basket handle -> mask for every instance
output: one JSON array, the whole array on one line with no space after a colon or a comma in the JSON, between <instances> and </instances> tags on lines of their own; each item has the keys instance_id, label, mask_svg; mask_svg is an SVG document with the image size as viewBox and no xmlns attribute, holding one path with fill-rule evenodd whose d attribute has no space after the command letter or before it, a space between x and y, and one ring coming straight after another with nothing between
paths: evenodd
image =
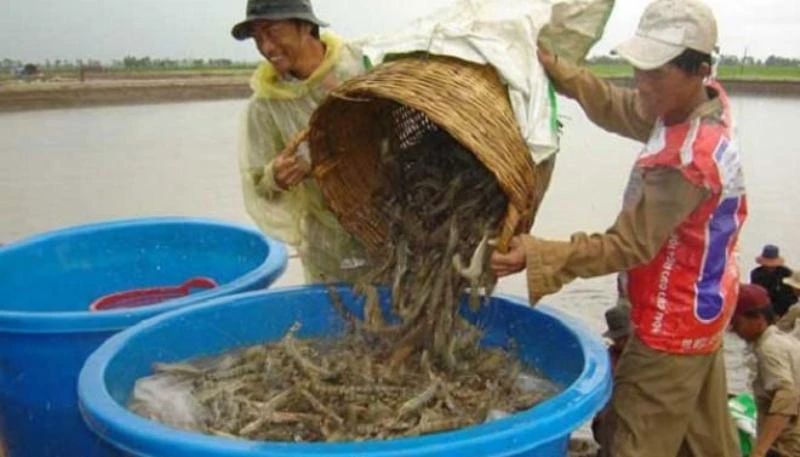
<instances>
[{"instance_id":1,"label":"basket handle","mask_svg":"<svg viewBox=\"0 0 800 457\"><path fill-rule=\"evenodd\" d=\"M496 250L502 253L508 252L508 249L511 238L515 235L521 218L521 214L514 205L509 203L506 217L502 228L500 234Z\"/></svg>"},{"instance_id":2,"label":"basket handle","mask_svg":"<svg viewBox=\"0 0 800 457\"><path fill-rule=\"evenodd\" d=\"M287 144L281 154L285 154L294 155L296 154L300 145L307 140L310 134L310 128L305 128L296 134Z\"/></svg>"}]
</instances>

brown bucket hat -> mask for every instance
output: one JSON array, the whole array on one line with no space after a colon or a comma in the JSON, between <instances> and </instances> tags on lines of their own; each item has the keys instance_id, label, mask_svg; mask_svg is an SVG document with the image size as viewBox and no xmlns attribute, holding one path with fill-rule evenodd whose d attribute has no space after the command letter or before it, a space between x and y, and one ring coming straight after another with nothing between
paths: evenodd
<instances>
[{"instance_id":1,"label":"brown bucket hat","mask_svg":"<svg viewBox=\"0 0 800 457\"><path fill-rule=\"evenodd\" d=\"M778 247L774 245L766 245L763 249L761 255L756 258L756 263L763 266L770 266L775 267L784 265L784 259L780 256L780 252Z\"/></svg>"},{"instance_id":2,"label":"brown bucket hat","mask_svg":"<svg viewBox=\"0 0 800 457\"><path fill-rule=\"evenodd\" d=\"M277 20L296 19L306 21L321 27L325 27L329 25L317 17L314 12L310 0L248 0L246 10L246 18L234 26L231 31L232 36L238 40L244 40L252 37L252 22L259 20Z\"/></svg>"}]
</instances>

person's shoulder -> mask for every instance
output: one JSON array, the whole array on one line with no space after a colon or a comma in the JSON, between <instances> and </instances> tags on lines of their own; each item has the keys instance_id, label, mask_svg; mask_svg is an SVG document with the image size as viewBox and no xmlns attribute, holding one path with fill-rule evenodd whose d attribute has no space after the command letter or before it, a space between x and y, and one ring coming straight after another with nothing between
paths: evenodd
<instances>
[{"instance_id":1,"label":"person's shoulder","mask_svg":"<svg viewBox=\"0 0 800 457\"><path fill-rule=\"evenodd\" d=\"M768 274L767 270L762 266L757 266L751 270L750 274L751 278L751 282L758 284L757 281L763 280Z\"/></svg>"},{"instance_id":2,"label":"person's shoulder","mask_svg":"<svg viewBox=\"0 0 800 457\"><path fill-rule=\"evenodd\" d=\"M321 33L321 40L326 47L332 48L339 58L350 58L354 56L361 57L361 46L358 40L348 39L344 38L333 30L327 30Z\"/></svg>"},{"instance_id":3,"label":"person's shoulder","mask_svg":"<svg viewBox=\"0 0 800 457\"><path fill-rule=\"evenodd\" d=\"M363 45L358 42L347 41L342 44L341 51L340 60L346 64L346 66L354 68L360 73L367 68L365 57L362 50Z\"/></svg>"},{"instance_id":4,"label":"person's shoulder","mask_svg":"<svg viewBox=\"0 0 800 457\"><path fill-rule=\"evenodd\" d=\"M717 115L712 113L698 119L699 124L692 146L695 156L706 158L713 160L719 160L728 153L731 152L733 143L728 129L723 125L715 121Z\"/></svg>"},{"instance_id":5,"label":"person's shoulder","mask_svg":"<svg viewBox=\"0 0 800 457\"><path fill-rule=\"evenodd\" d=\"M359 58L363 57L363 50L364 42L361 40L346 40L342 42L342 52L347 54L353 57Z\"/></svg>"},{"instance_id":6,"label":"person's shoulder","mask_svg":"<svg viewBox=\"0 0 800 457\"><path fill-rule=\"evenodd\" d=\"M247 123L250 127L256 128L273 127L276 121L275 116L282 111L281 105L277 104L275 100L265 97L253 95L247 102L243 110L243 121Z\"/></svg>"},{"instance_id":7,"label":"person's shoulder","mask_svg":"<svg viewBox=\"0 0 800 457\"><path fill-rule=\"evenodd\" d=\"M800 306L796 305L791 305L788 309L786 313L780 318L776 324L777 327L784 332L789 332L793 331L796 325L796 321L800 318Z\"/></svg>"},{"instance_id":8,"label":"person's shoulder","mask_svg":"<svg viewBox=\"0 0 800 457\"><path fill-rule=\"evenodd\" d=\"M365 61L362 50L362 45L357 41L343 39L334 32L329 30L323 33L321 37L322 41L328 48L326 60L331 69L336 75L345 80L364 72L366 68Z\"/></svg>"},{"instance_id":9,"label":"person's shoulder","mask_svg":"<svg viewBox=\"0 0 800 457\"><path fill-rule=\"evenodd\" d=\"M267 107L270 104L271 100L267 98L263 97L259 97L254 95L250 97L245 107L245 111L248 116L253 116L262 114L268 112Z\"/></svg>"},{"instance_id":10,"label":"person's shoulder","mask_svg":"<svg viewBox=\"0 0 800 457\"><path fill-rule=\"evenodd\" d=\"M727 96L719 85L707 87L710 96L707 101L695 109L686 127L689 135L694 135L692 146L695 154L702 154L714 156L720 156L735 149L735 145L730 128L730 110Z\"/></svg>"},{"instance_id":11,"label":"person's shoulder","mask_svg":"<svg viewBox=\"0 0 800 457\"><path fill-rule=\"evenodd\" d=\"M800 340L789 334L782 332L776 327L770 327L769 333L762 340L756 349L760 353L765 356L780 357L796 352L800 353Z\"/></svg>"}]
</instances>

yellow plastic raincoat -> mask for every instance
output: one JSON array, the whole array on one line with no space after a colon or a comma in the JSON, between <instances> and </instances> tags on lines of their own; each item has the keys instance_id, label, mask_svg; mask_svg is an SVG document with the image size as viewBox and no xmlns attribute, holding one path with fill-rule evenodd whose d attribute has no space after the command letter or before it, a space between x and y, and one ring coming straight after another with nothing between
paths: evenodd
<instances>
[{"instance_id":1,"label":"yellow plastic raincoat","mask_svg":"<svg viewBox=\"0 0 800 457\"><path fill-rule=\"evenodd\" d=\"M286 191L276 185L273 173L273 160L296 134L307 127L310 116L329 92L348 79L365 71L361 52L330 33L323 33L321 39L326 46L325 58L319 68L306 80L284 80L267 61L263 62L255 72L251 80L253 95L246 110L240 134L240 162L245 206L251 218L268 235L296 248L304 267L306 282L338 281L356 282L365 271L366 251L361 244L343 228L326 204L316 180L310 178Z\"/></svg>"}]
</instances>

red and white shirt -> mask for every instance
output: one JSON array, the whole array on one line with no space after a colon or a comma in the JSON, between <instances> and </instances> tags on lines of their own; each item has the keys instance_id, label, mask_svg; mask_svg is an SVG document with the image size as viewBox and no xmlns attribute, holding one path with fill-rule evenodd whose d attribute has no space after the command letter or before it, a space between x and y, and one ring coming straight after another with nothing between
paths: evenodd
<instances>
[{"instance_id":1,"label":"red and white shirt","mask_svg":"<svg viewBox=\"0 0 800 457\"><path fill-rule=\"evenodd\" d=\"M679 125L665 126L660 120L635 165L625 198L626 203L636 202L642 177L655 167L673 167L692 183L709 191L711 195L674 230L653 260L628 272L628 296L633 306L631 316L636 334L647 346L670 353L691 354L711 353L718 348L733 312L738 291L739 272L735 254L739 234L747 214L747 201L738 146L734 138L728 97L720 85L714 82L708 86L717 93L722 106L722 116L695 118Z\"/></svg>"}]
</instances>

